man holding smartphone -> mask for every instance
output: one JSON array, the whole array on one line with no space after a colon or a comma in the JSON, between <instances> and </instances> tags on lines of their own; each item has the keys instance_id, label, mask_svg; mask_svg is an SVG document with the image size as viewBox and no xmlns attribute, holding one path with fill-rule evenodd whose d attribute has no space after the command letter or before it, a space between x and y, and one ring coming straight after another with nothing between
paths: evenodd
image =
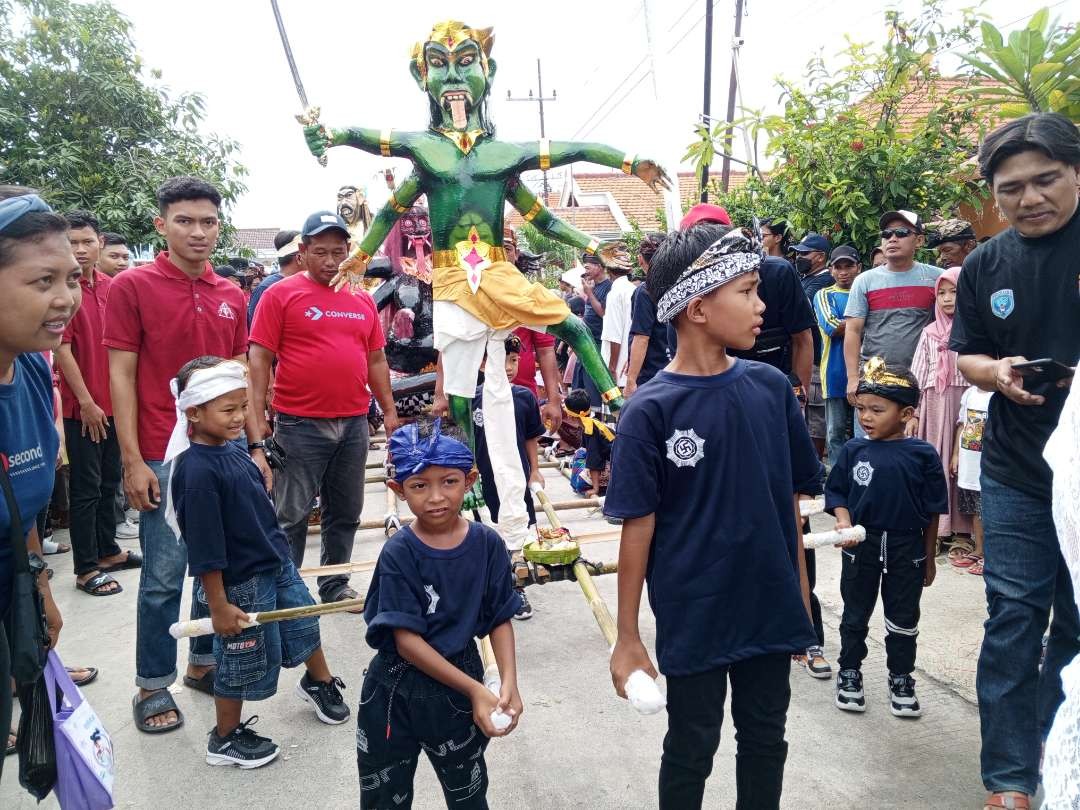
<instances>
[{"instance_id":1,"label":"man holding smartphone","mask_svg":"<svg viewBox=\"0 0 1080 810\"><path fill-rule=\"evenodd\" d=\"M970 383L994 392L984 437L981 481L985 547L985 583L989 615L979 661L977 682L982 734L981 769L989 807L1028 808L1039 782L1040 749L1063 697L1060 670L1080 652L1080 622L1069 575L1059 547L1051 510L1052 475L1042 452L1059 419L1072 378L1033 374L1017 365L1047 358L1072 368L1080 354L1080 294L1077 258L1080 254L1080 217L1077 194L1080 183L1080 135L1075 125L1061 115L1042 112L1013 121L990 133L979 152L980 170L1011 227L968 255L959 278L956 314L949 347L960 354L958 366ZM1039 672L1040 642L1053 609L1045 664Z\"/></svg>"}]
</instances>

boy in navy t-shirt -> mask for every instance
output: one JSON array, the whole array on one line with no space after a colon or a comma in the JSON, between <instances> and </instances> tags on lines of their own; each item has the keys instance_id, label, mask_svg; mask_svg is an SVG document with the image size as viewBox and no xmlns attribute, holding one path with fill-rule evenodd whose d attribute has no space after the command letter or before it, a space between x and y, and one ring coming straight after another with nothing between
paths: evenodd
<instances>
[{"instance_id":1,"label":"boy in navy t-shirt","mask_svg":"<svg viewBox=\"0 0 1080 810\"><path fill-rule=\"evenodd\" d=\"M307 671L295 687L298 697L311 705L318 719L327 724L343 724L351 715L339 690L345 685L330 672L322 650L317 616L245 628L250 613L315 604L294 566L261 475L244 447L235 443L242 434L247 408L247 369L241 362L214 357L201 357L186 363L172 383L180 415L166 451L166 461L174 459L165 520L186 542L190 574L202 581L196 597L207 602L214 629L216 727L209 734L206 763L249 769L263 766L277 757L280 746L252 731L254 717L240 723L244 701L267 699L276 693L280 668L304 665Z\"/></svg>"},{"instance_id":2,"label":"boy in navy t-shirt","mask_svg":"<svg viewBox=\"0 0 1080 810\"><path fill-rule=\"evenodd\" d=\"M571 479L572 485L576 491L595 497L606 494L607 481L609 477L611 450L615 434L604 422L591 416L588 393L583 389L573 389L567 395L564 402L564 409L567 414L578 420L582 427L582 446L578 452L584 449L584 467L589 472L588 488L579 489L577 484ZM579 456L575 453L575 462Z\"/></svg>"},{"instance_id":3,"label":"boy in navy t-shirt","mask_svg":"<svg viewBox=\"0 0 1080 810\"><path fill-rule=\"evenodd\" d=\"M442 432L439 419L432 426L408 425L394 431L387 444L394 472L387 485L408 503L417 520L394 534L382 549L368 590L365 614L367 643L378 651L366 671L358 713L357 758L361 790L361 808L411 807L414 775L421 748L426 751L442 787L448 807L486 808L487 773L484 754L489 738L506 735L515 728L523 708L516 681L516 665L512 619L520 603L512 587L509 554L502 538L492 528L465 520L459 513L466 493L476 479L472 454L463 442ZM501 678L501 693L493 695L482 682L483 667L473 638L489 634ZM508 722L496 726L499 711Z\"/></svg>"},{"instance_id":4,"label":"boy in navy t-shirt","mask_svg":"<svg viewBox=\"0 0 1080 810\"><path fill-rule=\"evenodd\" d=\"M860 666L867 653L865 640L880 586L884 612L891 712L896 716L921 716L913 677L922 589L931 585L937 573L934 558L939 515L948 511L948 493L940 459L934 447L925 441L904 436L904 425L919 403L919 386L910 372L899 367L887 367L881 358L869 359L858 384L856 412L867 437L846 442L831 471L825 487L826 509L837 517L837 529L861 524L868 532L864 543L844 543L841 584L844 607L840 628L841 648L835 705L845 711L866 711Z\"/></svg>"},{"instance_id":5,"label":"boy in navy t-shirt","mask_svg":"<svg viewBox=\"0 0 1080 810\"><path fill-rule=\"evenodd\" d=\"M646 581L655 618L658 667L667 677L668 725L659 772L660 809L699 808L719 741L726 692L730 679L732 716L737 732L736 777L738 800L760 808L779 808L787 746L784 738L791 657L814 644L796 493L812 491L820 467L798 403L784 374L766 364L729 357L727 349L751 349L765 308L757 293L760 247L742 232L701 224L670 235L654 256L647 283L658 304L658 318L675 323L679 346L671 363L630 399L619 421L605 514L623 520L619 561L618 639L611 657L612 678L620 695L630 673L638 669L657 675L637 630L641 588Z\"/></svg>"}]
</instances>

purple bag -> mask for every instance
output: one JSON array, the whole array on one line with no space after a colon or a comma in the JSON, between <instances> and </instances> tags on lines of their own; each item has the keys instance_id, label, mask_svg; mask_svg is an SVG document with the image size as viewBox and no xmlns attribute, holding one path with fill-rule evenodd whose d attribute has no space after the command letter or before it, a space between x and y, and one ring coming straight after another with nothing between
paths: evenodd
<instances>
[{"instance_id":1,"label":"purple bag","mask_svg":"<svg viewBox=\"0 0 1080 810\"><path fill-rule=\"evenodd\" d=\"M54 790L62 810L108 810L114 806L112 794L115 765L111 738L94 711L73 682L55 651L50 650L44 676L54 714L54 736L57 765L57 779Z\"/></svg>"}]
</instances>

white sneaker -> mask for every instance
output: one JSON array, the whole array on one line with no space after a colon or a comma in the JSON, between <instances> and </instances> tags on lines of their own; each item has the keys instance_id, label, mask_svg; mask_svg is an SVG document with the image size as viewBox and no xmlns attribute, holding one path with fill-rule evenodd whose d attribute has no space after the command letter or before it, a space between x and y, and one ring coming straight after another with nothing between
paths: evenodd
<instances>
[{"instance_id":1,"label":"white sneaker","mask_svg":"<svg viewBox=\"0 0 1080 810\"><path fill-rule=\"evenodd\" d=\"M126 540L137 539L139 536L139 528L138 524L126 519L123 523L117 524L115 532L115 538Z\"/></svg>"},{"instance_id":2,"label":"white sneaker","mask_svg":"<svg viewBox=\"0 0 1080 810\"><path fill-rule=\"evenodd\" d=\"M138 524L140 519L140 513L137 509L131 508L125 509L125 517L126 521L133 523Z\"/></svg>"}]
</instances>

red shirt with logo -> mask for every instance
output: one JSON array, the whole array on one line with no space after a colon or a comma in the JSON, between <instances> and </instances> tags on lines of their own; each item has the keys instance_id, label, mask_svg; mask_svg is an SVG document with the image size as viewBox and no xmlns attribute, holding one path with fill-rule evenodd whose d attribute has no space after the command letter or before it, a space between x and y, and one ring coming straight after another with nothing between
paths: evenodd
<instances>
[{"instance_id":1,"label":"red shirt with logo","mask_svg":"<svg viewBox=\"0 0 1080 810\"><path fill-rule=\"evenodd\" d=\"M524 386L530 390L534 396L539 397L536 379L537 362L536 349L543 348L553 348L555 344L555 338L549 334L524 327L519 327L512 332L520 339L522 346L522 351L520 355L518 372L511 384Z\"/></svg>"},{"instance_id":2,"label":"red shirt with logo","mask_svg":"<svg viewBox=\"0 0 1080 810\"><path fill-rule=\"evenodd\" d=\"M368 353L384 348L385 340L374 299L365 291L350 292L347 288L337 292L310 279L306 273L298 273L266 289L256 310L250 340L276 354L277 364L273 397L274 411L294 416L322 418L339 418L366 414L369 408L368 373Z\"/></svg>"},{"instance_id":3,"label":"red shirt with logo","mask_svg":"<svg viewBox=\"0 0 1080 810\"><path fill-rule=\"evenodd\" d=\"M108 351L102 342L107 298L112 280L104 272L94 271L93 284L87 274L80 278L82 302L64 332L62 342L70 345L71 351L91 398L110 418L113 414L109 386ZM81 413L77 399L61 371L58 376L63 418L80 419Z\"/></svg>"},{"instance_id":4,"label":"red shirt with logo","mask_svg":"<svg viewBox=\"0 0 1080 810\"><path fill-rule=\"evenodd\" d=\"M175 405L169 383L183 365L194 358L206 355L230 358L245 354L247 346L246 319L242 292L237 286L215 274L208 262L202 275L193 280L171 262L167 251L160 252L153 263L120 273L113 279L106 306L103 343L108 348L137 353L138 439L143 460L162 461L176 418Z\"/></svg>"}]
</instances>

